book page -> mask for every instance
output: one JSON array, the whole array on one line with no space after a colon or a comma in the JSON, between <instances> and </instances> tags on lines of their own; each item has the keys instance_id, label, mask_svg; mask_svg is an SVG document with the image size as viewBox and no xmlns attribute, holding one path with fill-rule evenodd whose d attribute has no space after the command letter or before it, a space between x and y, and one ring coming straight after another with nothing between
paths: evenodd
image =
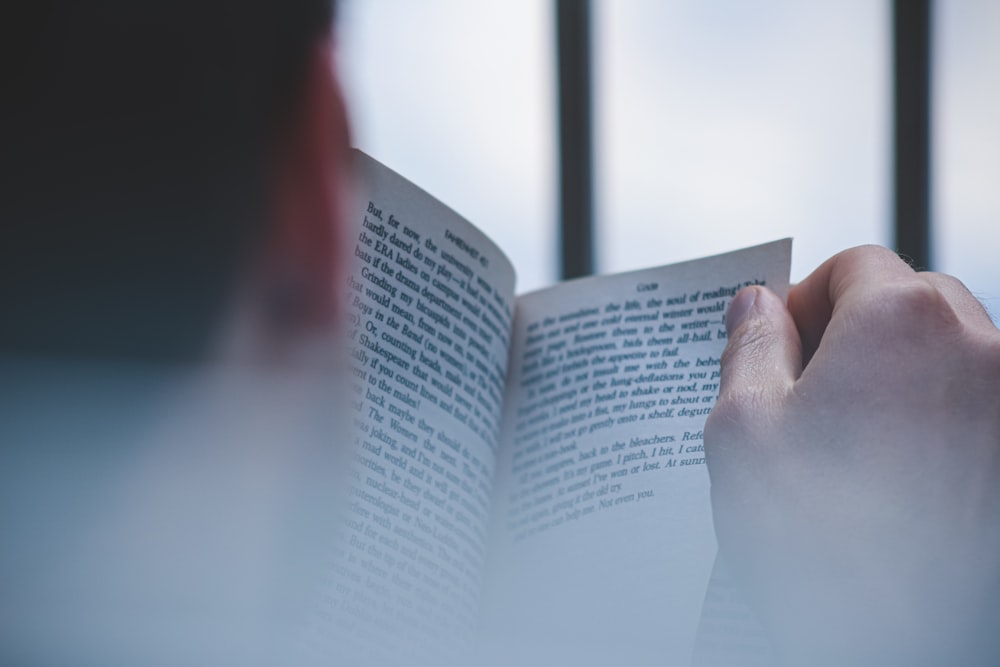
<instances>
[{"instance_id":1,"label":"book page","mask_svg":"<svg viewBox=\"0 0 1000 667\"><path fill-rule=\"evenodd\" d=\"M395 664L403 656L418 662L430 661L441 649L455 647L456 638L468 637L477 615L512 315L514 272L507 259L485 236L439 202L367 156L357 154L366 190L357 205L357 230L353 245L355 267L348 281L351 319L354 468L350 471L346 515L322 612L329 622L320 630L336 637L334 650L342 664Z\"/></svg>"},{"instance_id":2,"label":"book page","mask_svg":"<svg viewBox=\"0 0 1000 667\"><path fill-rule=\"evenodd\" d=\"M494 515L486 631L496 655L533 664L688 664L716 549L702 441L704 422L716 398L726 336L723 318L728 303L741 286L763 284L784 296L788 287L790 240L785 240L733 253L672 266L571 282L519 298L515 320Z\"/></svg>"},{"instance_id":3,"label":"book page","mask_svg":"<svg viewBox=\"0 0 1000 667\"><path fill-rule=\"evenodd\" d=\"M697 631L691 667L771 667L780 663L763 626L730 575L725 562L720 555L716 560L705 595L700 622Z\"/></svg>"}]
</instances>

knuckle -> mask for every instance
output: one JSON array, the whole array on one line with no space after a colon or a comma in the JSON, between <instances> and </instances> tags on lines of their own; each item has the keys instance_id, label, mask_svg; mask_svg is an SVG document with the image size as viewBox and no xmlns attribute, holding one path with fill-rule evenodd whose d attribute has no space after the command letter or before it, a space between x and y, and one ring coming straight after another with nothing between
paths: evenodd
<instances>
[{"instance_id":1,"label":"knuckle","mask_svg":"<svg viewBox=\"0 0 1000 667\"><path fill-rule=\"evenodd\" d=\"M904 331L911 335L915 333L938 334L952 332L959 328L959 319L945 295L931 283L921 280L912 280L883 287L869 299L866 316L879 328L890 332Z\"/></svg>"},{"instance_id":2,"label":"knuckle","mask_svg":"<svg viewBox=\"0 0 1000 667\"><path fill-rule=\"evenodd\" d=\"M738 432L739 419L733 415L730 406L730 402L720 400L712 409L704 425L704 452L709 473L713 475L718 474L718 469L725 464L726 456L722 453L732 448L731 444L734 437Z\"/></svg>"},{"instance_id":3,"label":"knuckle","mask_svg":"<svg viewBox=\"0 0 1000 667\"><path fill-rule=\"evenodd\" d=\"M759 384L738 393L730 392L720 396L707 418L703 428L704 434L703 442L706 464L713 480L728 479L746 466L761 453L760 443L769 441L773 423L779 413L773 397L767 394Z\"/></svg>"},{"instance_id":4,"label":"knuckle","mask_svg":"<svg viewBox=\"0 0 1000 667\"><path fill-rule=\"evenodd\" d=\"M956 292L968 292L967 288L961 280L949 274L934 272L921 272L919 275L926 280L942 289L949 290Z\"/></svg>"},{"instance_id":5,"label":"knuckle","mask_svg":"<svg viewBox=\"0 0 1000 667\"><path fill-rule=\"evenodd\" d=\"M704 430L706 449L715 444L730 440L747 432L754 416L758 412L759 398L755 392L739 392L728 391L720 394L719 398L706 419Z\"/></svg>"},{"instance_id":6,"label":"knuckle","mask_svg":"<svg viewBox=\"0 0 1000 667\"><path fill-rule=\"evenodd\" d=\"M974 363L977 374L995 386L1000 385L1000 331L995 330L988 335L974 338L979 343L974 346ZM1000 411L1000 404L997 409Z\"/></svg>"},{"instance_id":7,"label":"knuckle","mask_svg":"<svg viewBox=\"0 0 1000 667\"><path fill-rule=\"evenodd\" d=\"M835 256L838 263L854 266L888 267L903 264L909 265L905 262L893 251L883 246L870 244L853 247L842 252Z\"/></svg>"},{"instance_id":8,"label":"knuckle","mask_svg":"<svg viewBox=\"0 0 1000 667\"><path fill-rule=\"evenodd\" d=\"M967 324L980 327L984 325L991 330L996 328L986 307L968 288L960 279L948 274L932 272L923 272L918 275L927 282L933 285L941 292Z\"/></svg>"},{"instance_id":9,"label":"knuckle","mask_svg":"<svg viewBox=\"0 0 1000 667\"><path fill-rule=\"evenodd\" d=\"M720 398L713 407L706 419L704 427L705 443L706 449L713 447L715 443L727 437L730 427L729 425L734 421L730 404L731 402L720 397Z\"/></svg>"}]
</instances>

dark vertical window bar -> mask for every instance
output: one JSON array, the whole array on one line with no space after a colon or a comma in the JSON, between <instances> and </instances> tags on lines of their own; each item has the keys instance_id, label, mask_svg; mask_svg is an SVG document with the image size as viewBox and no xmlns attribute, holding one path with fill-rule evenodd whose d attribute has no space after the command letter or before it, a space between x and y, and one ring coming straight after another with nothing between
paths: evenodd
<instances>
[{"instance_id":1,"label":"dark vertical window bar","mask_svg":"<svg viewBox=\"0 0 1000 667\"><path fill-rule=\"evenodd\" d=\"M930 65L931 33L931 0L893 0L894 95L894 210L896 251L919 269L931 268L930 229L930 155L931 135L930 120L931 88Z\"/></svg>"},{"instance_id":2,"label":"dark vertical window bar","mask_svg":"<svg viewBox=\"0 0 1000 667\"><path fill-rule=\"evenodd\" d=\"M561 271L563 279L588 275L593 272L592 153L590 10L589 0L556 0L559 97L561 247Z\"/></svg>"}]
</instances>

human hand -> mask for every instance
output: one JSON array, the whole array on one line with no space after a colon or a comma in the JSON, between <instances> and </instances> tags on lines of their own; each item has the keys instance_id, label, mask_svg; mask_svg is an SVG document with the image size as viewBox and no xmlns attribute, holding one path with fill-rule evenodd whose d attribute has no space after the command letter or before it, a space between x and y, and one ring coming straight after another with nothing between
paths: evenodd
<instances>
[{"instance_id":1,"label":"human hand","mask_svg":"<svg viewBox=\"0 0 1000 667\"><path fill-rule=\"evenodd\" d=\"M955 279L940 274L916 273L885 248L861 247L836 255L790 291L787 308L774 293L756 286L738 293L726 315L731 337L722 360L722 391L705 427L705 445L719 549L770 633L780 656L793 664L964 664L997 662L1000 598L1000 334L979 302Z\"/></svg>"}]
</instances>

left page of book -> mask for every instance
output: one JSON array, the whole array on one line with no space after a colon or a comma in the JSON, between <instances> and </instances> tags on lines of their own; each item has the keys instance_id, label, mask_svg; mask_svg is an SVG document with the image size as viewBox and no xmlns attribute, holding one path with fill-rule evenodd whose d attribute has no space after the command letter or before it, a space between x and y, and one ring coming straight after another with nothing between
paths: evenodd
<instances>
[{"instance_id":1,"label":"left page of book","mask_svg":"<svg viewBox=\"0 0 1000 667\"><path fill-rule=\"evenodd\" d=\"M511 263L487 237L451 210L378 162L358 151L356 158L361 181L352 246L354 265L346 290L351 321L353 429L349 436L353 460L337 541L314 635L319 652L341 664L395 664L404 658L420 665L461 650L476 620L507 362L515 277Z\"/></svg>"}]
</instances>

